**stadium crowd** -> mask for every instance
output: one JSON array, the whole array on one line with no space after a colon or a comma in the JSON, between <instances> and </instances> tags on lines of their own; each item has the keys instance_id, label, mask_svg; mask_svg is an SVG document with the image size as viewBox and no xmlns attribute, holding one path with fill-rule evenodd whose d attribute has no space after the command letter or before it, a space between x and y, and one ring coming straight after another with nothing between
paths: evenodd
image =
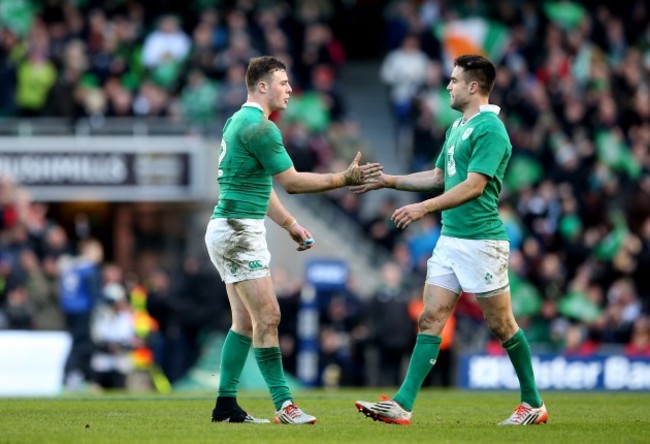
<instances>
[{"instance_id":1,"label":"stadium crowd","mask_svg":"<svg viewBox=\"0 0 650 444\"><path fill-rule=\"evenodd\" d=\"M437 157L447 126L457 117L450 112L445 89L449 67L444 25L475 16L506 32L506 45L494 56L499 70L493 97L509 130L514 149L500 208L511 239L511 283L515 313L534 348L580 356L608 348L633 356L650 356L650 280L643 274L650 269L650 16L646 2L588 8L583 2L460 2L399 0L384 9L385 59L376 81L384 81L395 123L396 147L409 154L410 170L429 168ZM347 53L336 32L343 1L311 0L292 2L192 1L168 14L167 2L69 0L21 1L0 9L0 115L4 117L109 117L183 119L192 122L199 131L213 132L247 97L242 78L248 58L261 54L277 55L290 66L294 96L286 113L275 117L285 136L285 144L298 170L324 170L365 146L357 125L349 117L338 77ZM205 288L219 288L218 278L201 274L195 259L187 259L177 274L158 269L143 277L108 262L87 232L69 233L47 215L47 204L32 201L26 189L4 177L0 183L0 329L70 330L75 340L67 374L70 388L78 381L93 381L105 387L122 386L133 367L158 364L170 382L178 381L196 360L202 332L227 330L229 320L220 318L226 295L206 295ZM398 204L390 196L371 218L364 218L338 193L331 196L393 260L381 266L383 278L371 300L360 300L353 289L331 297L321 310L321 367L324 385L396 384L401 379L396 365L414 341L420 293L426 261L440 233L439 219L432 215L402 233L388 219ZM462 296L431 379L449 386L453 352L495 350L472 294ZM283 312L281 343L288 371L296 368L296 325L300 280L279 269L273 271ZM86 301L64 302L68 273L76 273L92 282ZM385 324L401 326L397 335L383 335Z\"/></svg>"}]
</instances>

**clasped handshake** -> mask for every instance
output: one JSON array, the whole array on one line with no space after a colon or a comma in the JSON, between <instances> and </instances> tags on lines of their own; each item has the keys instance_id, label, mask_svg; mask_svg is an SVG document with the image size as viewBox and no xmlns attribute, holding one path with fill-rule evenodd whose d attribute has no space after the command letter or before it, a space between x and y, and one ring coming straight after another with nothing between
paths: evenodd
<instances>
[{"instance_id":1,"label":"clasped handshake","mask_svg":"<svg viewBox=\"0 0 650 444\"><path fill-rule=\"evenodd\" d=\"M349 186L351 191L356 194L361 194L366 192L383 188L396 188L389 181L395 181L395 176L390 176L383 173L383 166L379 163L372 163L368 162L360 166L361 154L359 151L354 159L345 171L334 174L339 177L337 188L344 186ZM420 204L414 204L402 207L395 211L391 218L397 227L401 229L405 228L411 223L421 218L425 214L424 207ZM315 244L314 240L310 232L299 224L294 219L292 223L284 227L288 230L292 239L298 243L297 251L303 251L311 249Z\"/></svg>"},{"instance_id":2,"label":"clasped handshake","mask_svg":"<svg viewBox=\"0 0 650 444\"><path fill-rule=\"evenodd\" d=\"M354 188L358 188L373 184L378 184L382 175L383 167L380 163L367 163L363 165L359 165L361 157L361 152L358 152L354 159L345 172L344 170L345 184L355 186ZM369 188L362 191L360 190L355 192L364 192L373 189L381 188L381 186L376 186L376 188Z\"/></svg>"},{"instance_id":3,"label":"clasped handshake","mask_svg":"<svg viewBox=\"0 0 650 444\"><path fill-rule=\"evenodd\" d=\"M351 185L350 190L356 194L361 194L366 192L383 188L396 188L396 177L384 174L383 167L380 163L367 163L364 165L359 165L361 153L357 153L356 157L345 172L346 185ZM404 206L396 210L391 217L391 219L399 229L405 229L409 224L422 218L427 212L423 202Z\"/></svg>"}]
</instances>

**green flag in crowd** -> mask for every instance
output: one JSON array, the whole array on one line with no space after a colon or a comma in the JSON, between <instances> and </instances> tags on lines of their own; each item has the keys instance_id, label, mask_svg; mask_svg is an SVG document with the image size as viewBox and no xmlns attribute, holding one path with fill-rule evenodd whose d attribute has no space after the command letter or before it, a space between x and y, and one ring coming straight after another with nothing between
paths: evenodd
<instances>
[{"instance_id":1,"label":"green flag in crowd","mask_svg":"<svg viewBox=\"0 0 650 444\"><path fill-rule=\"evenodd\" d=\"M0 26L4 26L12 31L19 37L24 38L28 33L31 28L34 15L35 8L31 0L0 0Z\"/></svg>"},{"instance_id":2,"label":"green flag in crowd","mask_svg":"<svg viewBox=\"0 0 650 444\"><path fill-rule=\"evenodd\" d=\"M544 2L543 7L544 12L550 21L554 23L561 28L567 30L573 30L579 25L586 14L585 8L581 5L574 2L561 0L559 1L548 1Z\"/></svg>"},{"instance_id":3,"label":"green flag in crowd","mask_svg":"<svg viewBox=\"0 0 650 444\"><path fill-rule=\"evenodd\" d=\"M313 92L305 92L296 96L292 96L292 104L282 113L287 122L293 122L298 121L303 123L311 133L322 133L326 131L330 124L330 113L320 93L311 91Z\"/></svg>"},{"instance_id":4,"label":"green flag in crowd","mask_svg":"<svg viewBox=\"0 0 650 444\"><path fill-rule=\"evenodd\" d=\"M611 130L601 130L596 133L595 142L599 160L614 170L620 172L624 172L632 179L638 179L642 171L642 167L633 155L631 150L624 141L622 136L619 132Z\"/></svg>"},{"instance_id":5,"label":"green flag in crowd","mask_svg":"<svg viewBox=\"0 0 650 444\"><path fill-rule=\"evenodd\" d=\"M574 290L569 292L568 294L561 298L558 304L558 311L564 316L583 322L594 322L602 315L602 309L583 292Z\"/></svg>"},{"instance_id":6,"label":"green flag in crowd","mask_svg":"<svg viewBox=\"0 0 650 444\"><path fill-rule=\"evenodd\" d=\"M512 191L518 191L539 181L543 174L543 169L539 162L531 157L520 155L513 155L505 178L505 184L508 189Z\"/></svg>"},{"instance_id":7,"label":"green flag in crowd","mask_svg":"<svg viewBox=\"0 0 650 444\"><path fill-rule=\"evenodd\" d=\"M516 318L538 315L542 307L542 298L540 292L533 284L511 272L509 277L510 283L513 312Z\"/></svg>"}]
</instances>

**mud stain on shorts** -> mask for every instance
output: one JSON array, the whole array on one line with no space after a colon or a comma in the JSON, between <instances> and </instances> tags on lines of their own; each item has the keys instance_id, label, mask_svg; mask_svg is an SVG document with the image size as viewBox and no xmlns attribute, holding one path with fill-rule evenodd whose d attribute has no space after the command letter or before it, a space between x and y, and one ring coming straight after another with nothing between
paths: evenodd
<instances>
[{"instance_id":1,"label":"mud stain on shorts","mask_svg":"<svg viewBox=\"0 0 650 444\"><path fill-rule=\"evenodd\" d=\"M246 225L237 219L227 219L227 223L233 232L225 249L224 254L225 258L231 258L236 257L241 253L249 251L252 247L249 239L245 236L246 232Z\"/></svg>"},{"instance_id":2,"label":"mud stain on shorts","mask_svg":"<svg viewBox=\"0 0 650 444\"><path fill-rule=\"evenodd\" d=\"M496 272L500 273L507 272L508 265L509 251L509 245L498 242L494 242L486 241L485 244L486 250L479 250L481 254L485 255L499 262L499 266Z\"/></svg>"}]
</instances>

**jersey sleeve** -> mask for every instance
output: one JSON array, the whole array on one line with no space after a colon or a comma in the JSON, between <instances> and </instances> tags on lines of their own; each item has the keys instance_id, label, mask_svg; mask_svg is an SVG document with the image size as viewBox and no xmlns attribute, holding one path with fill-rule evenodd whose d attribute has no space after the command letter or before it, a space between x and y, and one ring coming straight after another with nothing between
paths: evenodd
<instances>
[{"instance_id":1,"label":"jersey sleeve","mask_svg":"<svg viewBox=\"0 0 650 444\"><path fill-rule=\"evenodd\" d=\"M446 149L445 149L448 138L451 131L456 125L457 125L458 121L458 119L453 125L448 127L445 134L445 140L435 163L435 166L444 170L445 169L446 155Z\"/></svg>"},{"instance_id":2,"label":"jersey sleeve","mask_svg":"<svg viewBox=\"0 0 650 444\"><path fill-rule=\"evenodd\" d=\"M443 149L441 149L439 154L435 163L435 166L444 170L445 166L445 161L446 149L445 151L444 146L443 144Z\"/></svg>"},{"instance_id":3,"label":"jersey sleeve","mask_svg":"<svg viewBox=\"0 0 650 444\"><path fill-rule=\"evenodd\" d=\"M284 146L280 130L273 123L269 123L261 125L249 141L249 148L251 152L261 164L266 172L272 176L287 170L294 165Z\"/></svg>"},{"instance_id":4,"label":"jersey sleeve","mask_svg":"<svg viewBox=\"0 0 650 444\"><path fill-rule=\"evenodd\" d=\"M509 143L502 135L497 132L488 130L475 135L473 146L472 155L468 167L468 172L474 172L483 174L493 179L502 160L508 149Z\"/></svg>"}]
</instances>

